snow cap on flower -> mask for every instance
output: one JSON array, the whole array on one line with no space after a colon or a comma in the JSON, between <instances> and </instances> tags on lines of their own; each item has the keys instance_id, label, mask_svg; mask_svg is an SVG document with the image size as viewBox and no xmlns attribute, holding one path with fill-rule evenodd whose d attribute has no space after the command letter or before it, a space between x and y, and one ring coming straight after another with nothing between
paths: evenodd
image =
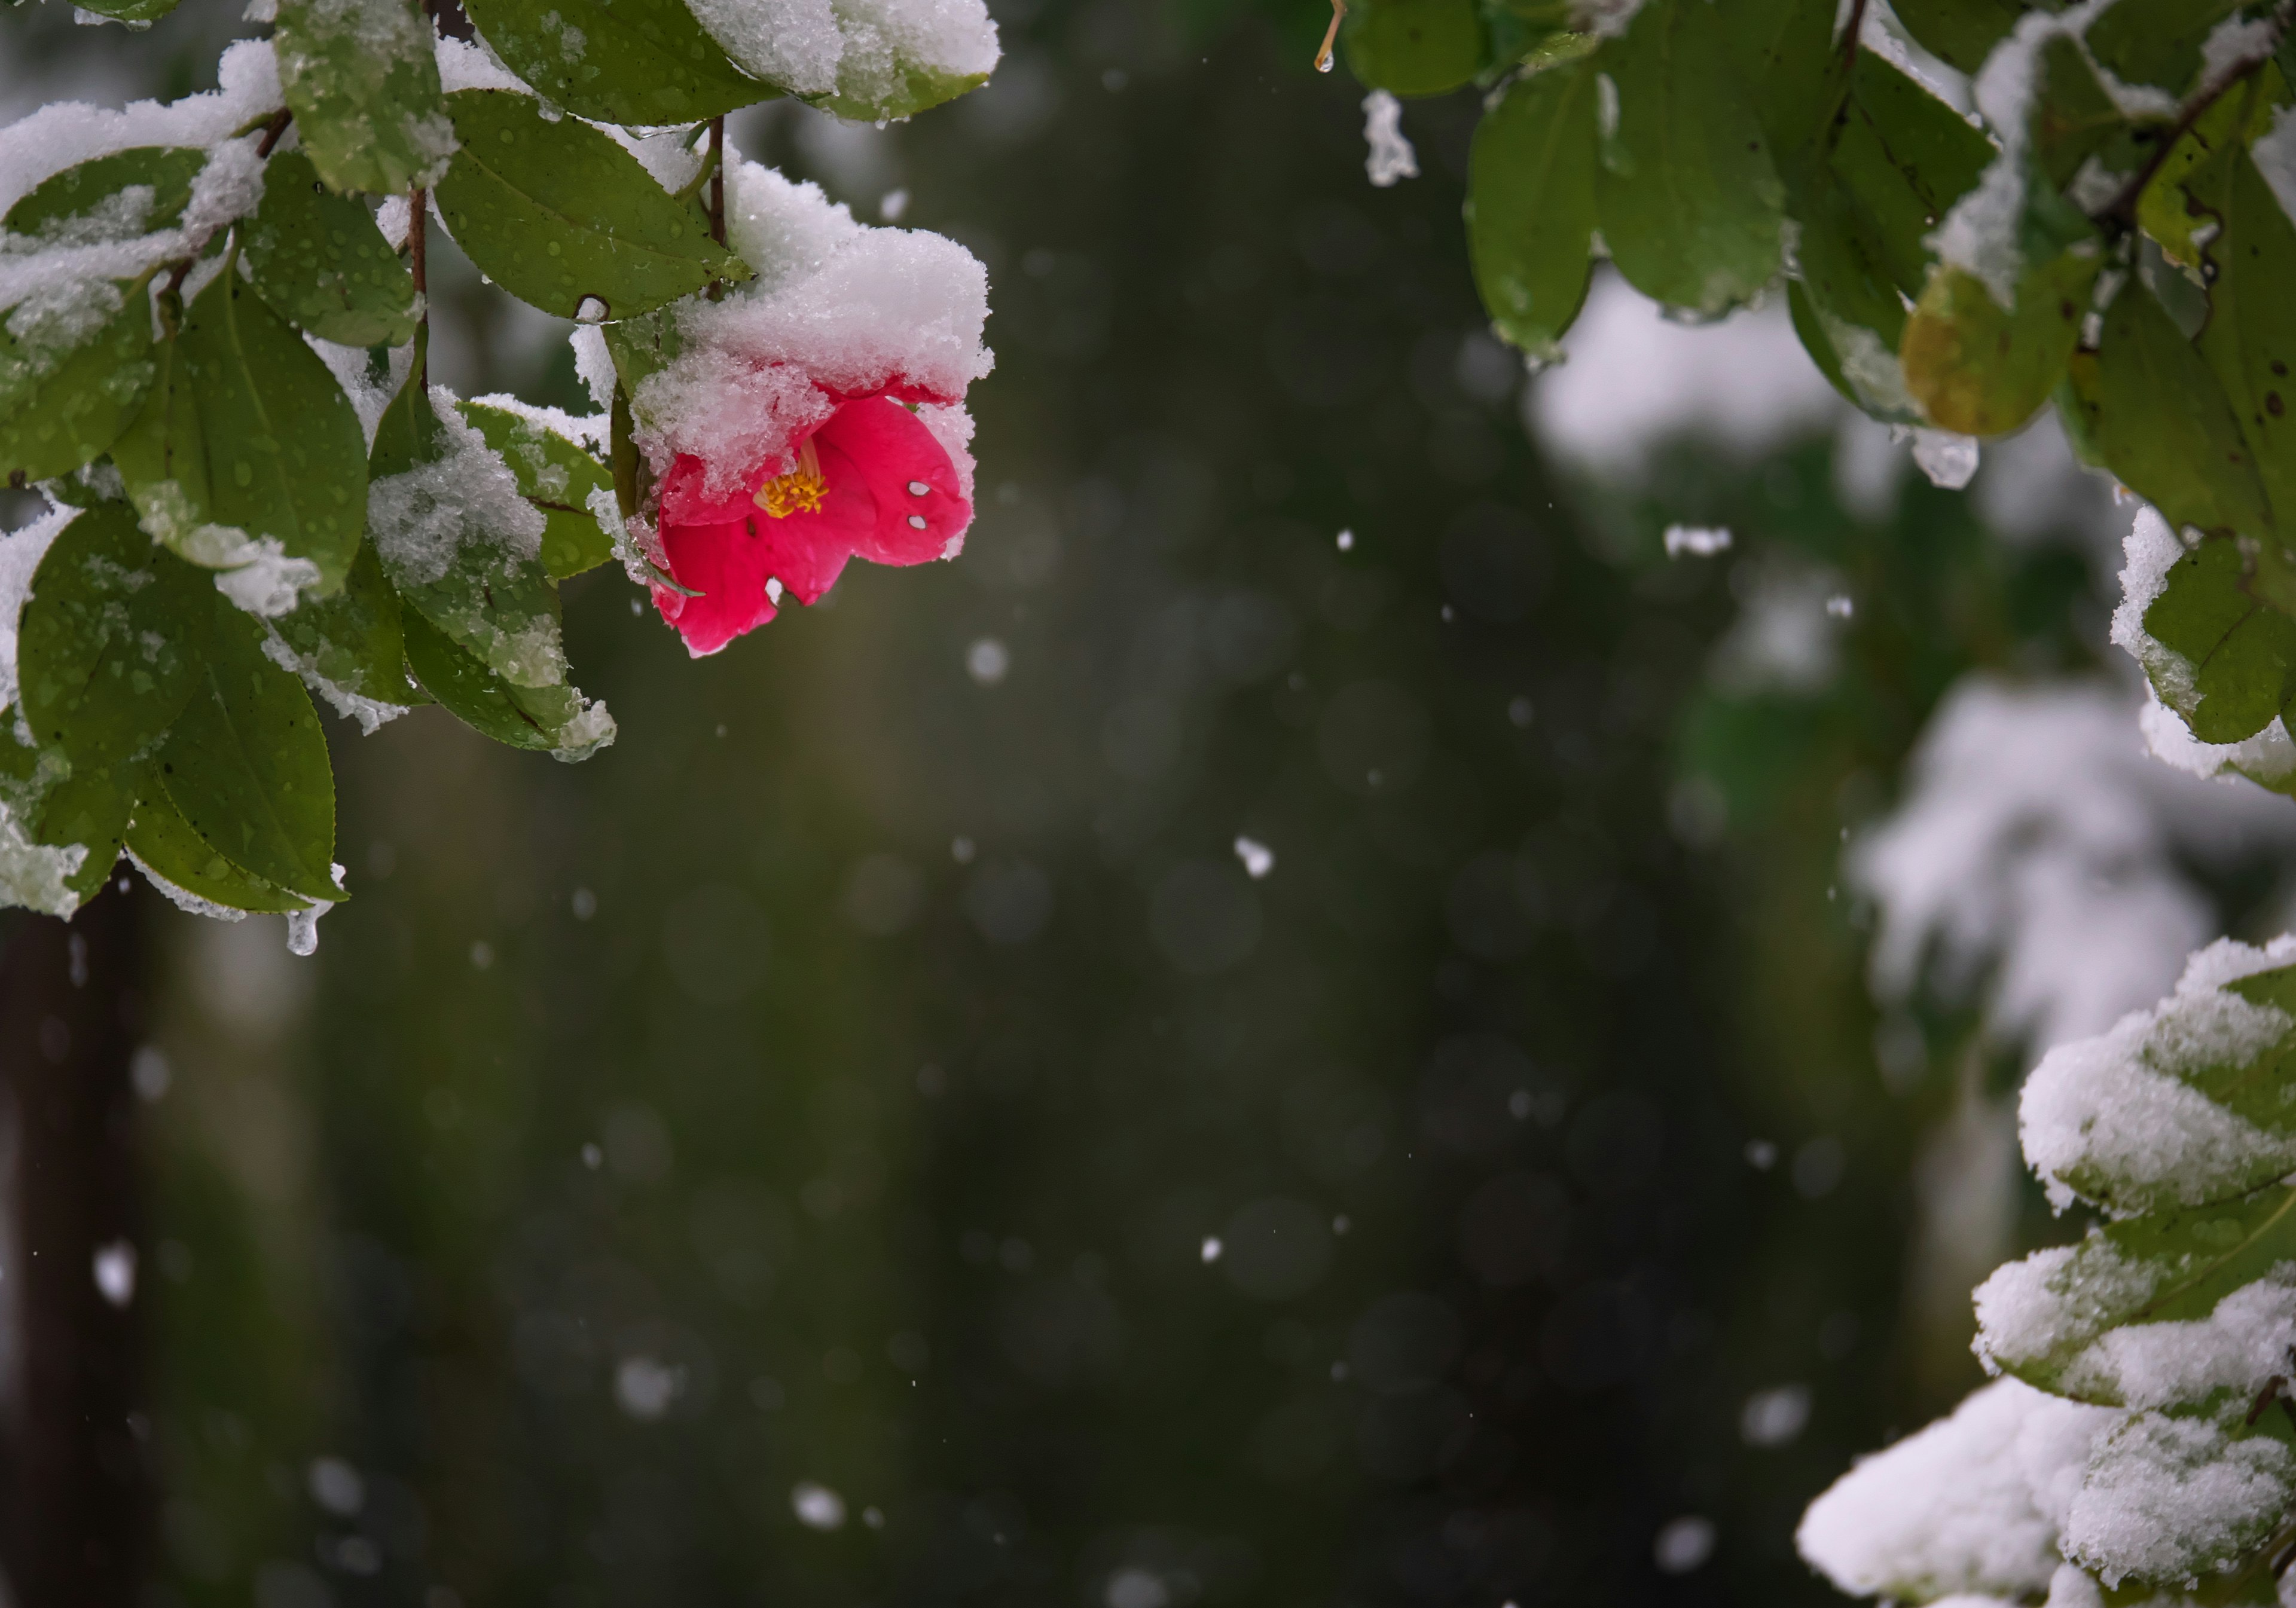
<instances>
[{"instance_id":1,"label":"snow cap on flower","mask_svg":"<svg viewBox=\"0 0 2296 1608\"><path fill-rule=\"evenodd\" d=\"M639 385L632 400L636 438L659 476L682 455L701 461L711 496L725 494L789 453L796 436L824 420L838 399L884 394L906 403L960 404L970 383L988 374L993 361L981 339L988 314L986 270L963 246L931 233L862 225L811 183L796 184L754 162L732 167L726 200L728 244L756 270L757 278L714 302L697 298L677 312L681 356ZM957 459L970 493L970 457Z\"/></svg>"}]
</instances>

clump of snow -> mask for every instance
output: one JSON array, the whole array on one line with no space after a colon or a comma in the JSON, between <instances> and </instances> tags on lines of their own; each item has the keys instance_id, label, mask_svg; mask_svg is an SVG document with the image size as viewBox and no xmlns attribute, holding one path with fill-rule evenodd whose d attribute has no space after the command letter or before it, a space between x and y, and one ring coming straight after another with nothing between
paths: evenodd
<instances>
[{"instance_id":1,"label":"clump of snow","mask_svg":"<svg viewBox=\"0 0 2296 1608\"><path fill-rule=\"evenodd\" d=\"M612 359L602 328L594 324L582 324L572 331L568 339L574 355L577 373L590 394L598 414L610 414L617 379Z\"/></svg>"},{"instance_id":2,"label":"clump of snow","mask_svg":"<svg viewBox=\"0 0 2296 1608\"><path fill-rule=\"evenodd\" d=\"M2062 1564L2056 1539L2061 1518L2073 1500L2093 1445L2122 1415L2057 1399L2014 1380L2004 1380L1977 1391L1948 1417L1859 1462L1810 1506L1795 1536L1801 1555L1846 1593L1919 1601L1961 1593L2012 1599L2045 1590Z\"/></svg>"},{"instance_id":3,"label":"clump of snow","mask_svg":"<svg viewBox=\"0 0 2296 1608\"><path fill-rule=\"evenodd\" d=\"M1670 559L1687 554L1697 557L1712 557L1729 551L1733 543L1733 534L1728 527L1710 527L1675 524L1667 526L1662 536L1664 552Z\"/></svg>"},{"instance_id":4,"label":"clump of snow","mask_svg":"<svg viewBox=\"0 0 2296 1608\"><path fill-rule=\"evenodd\" d=\"M520 559L537 559L545 526L543 515L520 494L514 476L476 429L462 418L451 392L435 386L430 394L439 429L440 455L403 472L374 480L369 489L368 527L381 557L400 585L422 585L439 583L467 545L499 546Z\"/></svg>"},{"instance_id":5,"label":"clump of snow","mask_svg":"<svg viewBox=\"0 0 2296 1608\"><path fill-rule=\"evenodd\" d=\"M2179 1579L2233 1569L2241 1555L2266 1540L2296 1494L2296 1457L2284 1442L2265 1436L2236 1437L2219 1423L2148 1413L2134 1416L2100 1442L2064 1522L2062 1544L2068 1559L2091 1568L2112 1588L2131 1575L2151 1579Z\"/></svg>"},{"instance_id":6,"label":"clump of snow","mask_svg":"<svg viewBox=\"0 0 2296 1608\"><path fill-rule=\"evenodd\" d=\"M696 298L677 310L680 356L640 384L632 401L636 439L659 475L681 453L697 457L706 465L708 494L722 496L787 453L792 436L824 420L837 398L887 391L904 400L955 407L993 362L981 339L987 315L986 272L962 246L929 233L861 225L812 184L798 184L752 162L729 171L728 241L758 274L716 303ZM596 393L597 377L586 366L583 373Z\"/></svg>"},{"instance_id":7,"label":"clump of snow","mask_svg":"<svg viewBox=\"0 0 2296 1608\"><path fill-rule=\"evenodd\" d=\"M2040 51L2050 38L2069 31L2065 23L2051 13L2037 12L2023 16L2010 37L1994 47L1972 86L1976 105L2001 148L1975 186L1959 199L1924 242L1944 265L1964 271L1984 283L1989 296L2005 309L2014 305L2016 283L2025 269L2020 231L2026 201L2030 110L2034 94Z\"/></svg>"},{"instance_id":8,"label":"clump of snow","mask_svg":"<svg viewBox=\"0 0 2296 1608\"><path fill-rule=\"evenodd\" d=\"M363 735L370 736L386 722L409 712L411 706L390 703L368 697L351 685L334 680L323 669L320 654L301 654L278 635L267 632L262 646L266 657L281 667L299 677L310 690L319 694L340 717L357 721Z\"/></svg>"},{"instance_id":9,"label":"clump of snow","mask_svg":"<svg viewBox=\"0 0 2296 1608\"><path fill-rule=\"evenodd\" d=\"M29 524L0 536L0 711L14 706L18 696L17 638L22 610L29 598L34 575L53 540L80 512L76 507L59 503Z\"/></svg>"},{"instance_id":10,"label":"clump of snow","mask_svg":"<svg viewBox=\"0 0 2296 1608\"><path fill-rule=\"evenodd\" d=\"M1391 187L1401 179L1417 177L1420 172L1414 147L1400 128L1402 104L1390 91L1381 89L1371 92L1362 102L1367 151L1365 167L1370 184L1378 188Z\"/></svg>"},{"instance_id":11,"label":"clump of snow","mask_svg":"<svg viewBox=\"0 0 2296 1608\"><path fill-rule=\"evenodd\" d=\"M2052 1359L2067 1359L2088 1346L2101 1334L2142 1307L2173 1271L2162 1265L2127 1258L2102 1230L2093 1229L2079 1245L2046 1249L1998 1269L1973 1294L1979 1331L1972 1345L1988 1372L2044 1368Z\"/></svg>"},{"instance_id":12,"label":"clump of snow","mask_svg":"<svg viewBox=\"0 0 2296 1608\"><path fill-rule=\"evenodd\" d=\"M2144 629L2144 616L2166 590L2170 569L2186 554L2185 547L2164 517L2148 504L2140 503L2124 547L2125 562L2120 576L2122 596L2112 619L2111 641L2136 658L2171 706L2189 706L2197 698L2196 669L2185 657L2151 637Z\"/></svg>"},{"instance_id":13,"label":"clump of snow","mask_svg":"<svg viewBox=\"0 0 2296 1608\"><path fill-rule=\"evenodd\" d=\"M2296 936L2282 936L2262 951L2226 938L2193 956L2173 995L2151 1011L2132 1013L2103 1035L2061 1045L2047 1055L2029 1081L2021 1101L2020 1125L2024 1151L2061 1210L2077 1196L2104 1196L2113 1211L2128 1214L2225 1199L2296 1169L2296 1135L2262 1130L2193 1087L2193 1080L2214 1069L2246 1066L2288 1047L2296 1021L2277 1008L2252 1003L2226 990L2225 984L2296 962Z\"/></svg>"},{"instance_id":14,"label":"clump of snow","mask_svg":"<svg viewBox=\"0 0 2296 1608\"><path fill-rule=\"evenodd\" d=\"M533 95L534 91L503 61L483 36L464 42L441 34L434 40L434 51L443 92L449 94L464 89L499 89Z\"/></svg>"},{"instance_id":15,"label":"clump of snow","mask_svg":"<svg viewBox=\"0 0 2296 1608\"><path fill-rule=\"evenodd\" d=\"M352 404L371 451L381 420L413 369L414 347L411 342L389 349L385 365L379 374L373 368L366 349L339 345L306 334L306 343L324 361ZM395 203L405 212L405 198L394 198L383 205L385 212ZM402 216L400 225L403 239L405 223Z\"/></svg>"},{"instance_id":16,"label":"clump of snow","mask_svg":"<svg viewBox=\"0 0 2296 1608\"><path fill-rule=\"evenodd\" d=\"M155 869L130 847L126 850L128 860L160 894L177 908L188 914L228 922L242 921L250 912L213 902L172 881Z\"/></svg>"},{"instance_id":17,"label":"clump of snow","mask_svg":"<svg viewBox=\"0 0 2296 1608\"><path fill-rule=\"evenodd\" d=\"M1948 431L1916 428L1913 432L1913 459L1931 484L1945 489L1958 490L1967 486L1976 474L1980 462L1980 445L1975 438Z\"/></svg>"},{"instance_id":18,"label":"clump of snow","mask_svg":"<svg viewBox=\"0 0 2296 1608\"><path fill-rule=\"evenodd\" d=\"M133 497L141 524L149 534L193 563L217 571L214 585L237 607L261 618L274 618L294 610L303 594L319 586L323 577L315 561L285 554L283 543L276 536L251 537L244 529L200 519L181 484L171 478L137 486Z\"/></svg>"},{"instance_id":19,"label":"clump of snow","mask_svg":"<svg viewBox=\"0 0 2296 1608\"><path fill-rule=\"evenodd\" d=\"M836 96L869 108L890 103L902 92L907 73L916 70L951 79L986 77L999 61L998 32L983 0L691 0L691 8L701 24L745 71L805 98Z\"/></svg>"},{"instance_id":20,"label":"clump of snow","mask_svg":"<svg viewBox=\"0 0 2296 1608\"><path fill-rule=\"evenodd\" d=\"M2172 988L2190 951L2211 935L2213 913L2181 866L2186 859L2213 860L2296 838L2296 810L2259 789L2200 783L2150 761L2133 726L2134 699L2100 682L2075 681L2024 687L1980 673L1960 682L1939 705L1910 763L1908 790L1897 811L1855 840L1845 860L1849 881L1876 903L1879 924L1870 961L1874 991L1885 1001L1905 1000L1925 977L1948 1000L1983 987L1988 1030L2041 1048L2098 1033Z\"/></svg>"},{"instance_id":21,"label":"clump of snow","mask_svg":"<svg viewBox=\"0 0 2296 1608\"><path fill-rule=\"evenodd\" d=\"M307 957L316 952L318 940L317 922L340 901L313 901L301 910L289 913L286 918L286 941L289 951L295 955ZM332 879L339 890L344 886L345 868L339 864L331 866Z\"/></svg>"},{"instance_id":22,"label":"clump of snow","mask_svg":"<svg viewBox=\"0 0 2296 1608\"><path fill-rule=\"evenodd\" d=\"M2286 212L2296 216L2296 107L2282 106L2276 110L2269 132L2255 140L2250 147L2250 155Z\"/></svg>"},{"instance_id":23,"label":"clump of snow","mask_svg":"<svg viewBox=\"0 0 2296 1608\"><path fill-rule=\"evenodd\" d=\"M2296 1263L2282 1263L2264 1278L2234 1290L2221 1300L2208 1318L2195 1320L2130 1324L2109 1330L2075 1358L2065 1372L2066 1385L2086 1398L2140 1408L2161 1408L2217 1398L2243 1407L2254 1401L2271 1379L2289 1373L2291 1339L2296 1335Z\"/></svg>"}]
</instances>

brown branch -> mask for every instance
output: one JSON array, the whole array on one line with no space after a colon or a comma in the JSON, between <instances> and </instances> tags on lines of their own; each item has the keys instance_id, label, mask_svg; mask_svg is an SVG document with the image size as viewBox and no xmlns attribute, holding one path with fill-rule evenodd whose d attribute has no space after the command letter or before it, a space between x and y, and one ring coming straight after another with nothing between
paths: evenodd
<instances>
[{"instance_id":1,"label":"brown branch","mask_svg":"<svg viewBox=\"0 0 2296 1608\"><path fill-rule=\"evenodd\" d=\"M2180 113L2144 166L2100 208L2090 215L2094 222L2112 221L2132 230L2136 224L2136 208L2143 192L2161 169L2181 140L2219 100L2237 85L2243 84L2272 57L2269 51L2243 63L2214 85L2203 89ZM2276 31L2273 43L2276 49L2278 42Z\"/></svg>"},{"instance_id":2,"label":"brown branch","mask_svg":"<svg viewBox=\"0 0 2296 1608\"><path fill-rule=\"evenodd\" d=\"M292 119L291 110L283 106L267 121L255 152L258 159L267 158L284 134Z\"/></svg>"}]
</instances>

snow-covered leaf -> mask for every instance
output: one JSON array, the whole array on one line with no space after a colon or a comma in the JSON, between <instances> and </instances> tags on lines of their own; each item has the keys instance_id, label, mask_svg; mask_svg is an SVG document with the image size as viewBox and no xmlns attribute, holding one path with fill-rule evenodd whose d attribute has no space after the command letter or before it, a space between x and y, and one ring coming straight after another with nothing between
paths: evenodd
<instances>
[{"instance_id":1,"label":"snow-covered leaf","mask_svg":"<svg viewBox=\"0 0 2296 1608\"><path fill-rule=\"evenodd\" d=\"M293 112L302 150L332 190L391 195L435 182L455 148L455 130L446 113L430 23L413 0L279 0L275 43L285 102Z\"/></svg>"},{"instance_id":2,"label":"snow-covered leaf","mask_svg":"<svg viewBox=\"0 0 2296 1608\"><path fill-rule=\"evenodd\" d=\"M55 478L84 466L112 446L142 405L155 372L149 308L141 289L119 287L118 309L82 338L58 344L52 337L21 339L0 314L0 482L20 474L28 482Z\"/></svg>"},{"instance_id":3,"label":"snow-covered leaf","mask_svg":"<svg viewBox=\"0 0 2296 1608\"><path fill-rule=\"evenodd\" d=\"M267 649L274 660L300 674L307 686L347 718L356 718L369 731L423 698L405 670L400 600L385 579L373 542L362 543L343 590L331 597L307 600L291 612L268 623L275 639Z\"/></svg>"},{"instance_id":4,"label":"snow-covered leaf","mask_svg":"<svg viewBox=\"0 0 2296 1608\"><path fill-rule=\"evenodd\" d=\"M2144 654L2150 676L2163 702L2182 715L2199 741L2219 745L2243 741L2279 716L2296 691L2296 621L2257 598L2248 587L2251 565L2235 537L2216 537L2203 540L2175 561L2166 575L2164 589L2142 614L2143 633L2159 650Z\"/></svg>"},{"instance_id":5,"label":"snow-covered leaf","mask_svg":"<svg viewBox=\"0 0 2296 1608\"><path fill-rule=\"evenodd\" d=\"M369 523L384 571L406 604L401 622L409 666L422 687L449 710L496 739L578 759L611 738L612 725L603 706L589 704L569 682L555 583L541 559L545 518L523 495L510 466L440 391L422 394L418 373L386 414L374 445Z\"/></svg>"},{"instance_id":6,"label":"snow-covered leaf","mask_svg":"<svg viewBox=\"0 0 2296 1608\"><path fill-rule=\"evenodd\" d=\"M545 520L539 555L551 577L562 580L600 566L613 558L612 542L587 509L592 493L613 488L611 471L594 453L539 411L509 406L508 397L461 402L458 409L514 475L519 493L541 511Z\"/></svg>"},{"instance_id":7,"label":"snow-covered leaf","mask_svg":"<svg viewBox=\"0 0 2296 1608\"><path fill-rule=\"evenodd\" d=\"M410 613L406 622L408 665L423 686L443 706L481 733L513 747L548 752L569 761L581 760L613 739L615 726L603 704L589 702L572 686L523 688L505 681L417 614Z\"/></svg>"},{"instance_id":8,"label":"snow-covered leaf","mask_svg":"<svg viewBox=\"0 0 2296 1608\"><path fill-rule=\"evenodd\" d=\"M116 224L125 221L111 214L133 213L134 227L146 232L171 228L179 221L191 199L193 183L210 158L206 151L191 147L147 146L116 151L65 167L35 185L0 216L0 230L22 236L60 237L78 224Z\"/></svg>"}]
</instances>

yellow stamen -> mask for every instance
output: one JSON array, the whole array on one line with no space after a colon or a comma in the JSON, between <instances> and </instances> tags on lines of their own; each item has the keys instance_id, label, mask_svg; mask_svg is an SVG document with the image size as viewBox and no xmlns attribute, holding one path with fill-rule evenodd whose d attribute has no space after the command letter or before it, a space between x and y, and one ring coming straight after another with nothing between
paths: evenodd
<instances>
[{"instance_id":1,"label":"yellow stamen","mask_svg":"<svg viewBox=\"0 0 2296 1608\"><path fill-rule=\"evenodd\" d=\"M817 512L822 508L827 487L813 440L808 437L799 449L797 465L787 472L765 482L755 494L755 502L772 518L783 518L795 512Z\"/></svg>"}]
</instances>

